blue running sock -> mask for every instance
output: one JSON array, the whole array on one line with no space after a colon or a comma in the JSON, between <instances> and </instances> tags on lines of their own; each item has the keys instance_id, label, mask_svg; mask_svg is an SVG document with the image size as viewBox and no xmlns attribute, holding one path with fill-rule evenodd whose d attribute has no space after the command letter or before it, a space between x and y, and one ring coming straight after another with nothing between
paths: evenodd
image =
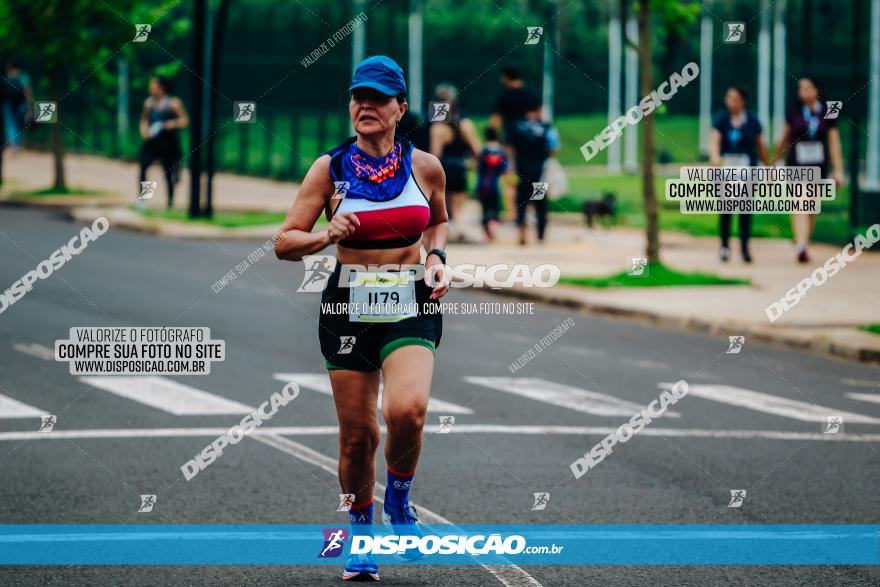
<instances>
[{"instance_id":1,"label":"blue running sock","mask_svg":"<svg viewBox=\"0 0 880 587\"><path fill-rule=\"evenodd\" d=\"M353 504L348 512L350 522L352 526L371 526L373 522L373 498L371 497L368 501L360 504ZM352 529L352 533L363 534L367 533L365 528Z\"/></svg>"},{"instance_id":2,"label":"blue running sock","mask_svg":"<svg viewBox=\"0 0 880 587\"><path fill-rule=\"evenodd\" d=\"M388 507L392 509L401 509L409 502L409 493L415 474L415 470L407 473L401 473L394 470L390 467L387 467L387 486L385 496L385 500Z\"/></svg>"}]
</instances>

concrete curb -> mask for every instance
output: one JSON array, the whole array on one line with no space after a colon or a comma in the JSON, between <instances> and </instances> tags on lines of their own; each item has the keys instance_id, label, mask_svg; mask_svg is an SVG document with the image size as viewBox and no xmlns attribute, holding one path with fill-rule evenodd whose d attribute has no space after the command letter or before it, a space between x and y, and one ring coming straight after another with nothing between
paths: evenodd
<instances>
[{"instance_id":1,"label":"concrete curb","mask_svg":"<svg viewBox=\"0 0 880 587\"><path fill-rule=\"evenodd\" d=\"M90 223L100 216L107 216L112 228L120 228L162 237L212 239L229 238L262 238L269 239L275 236L278 226L274 225L254 226L234 228L227 228L186 223L170 220L147 218L126 208L78 207L68 210L68 216L73 220L86 223Z\"/></svg>"},{"instance_id":2,"label":"concrete curb","mask_svg":"<svg viewBox=\"0 0 880 587\"><path fill-rule=\"evenodd\" d=\"M14 207L57 208L72 208L84 206L90 207L107 206L119 206L127 204L126 200L112 197L114 196L46 196L24 197L0 197L0 205Z\"/></svg>"},{"instance_id":3,"label":"concrete curb","mask_svg":"<svg viewBox=\"0 0 880 587\"><path fill-rule=\"evenodd\" d=\"M715 322L696 317L683 317L613 305L592 303L583 297L583 292L576 286L557 285L551 288L526 288L520 287L496 289L484 286L483 290L491 294L538 302L585 311L596 314L645 322L662 327L706 333L729 335L742 335L760 342L791 349L867 363L880 363L880 336L865 333L866 337L876 336L877 341L872 343L853 342L842 339L851 338L853 333L862 334L853 328L842 328L812 329L812 333L797 329L759 325L738 321Z\"/></svg>"}]
</instances>

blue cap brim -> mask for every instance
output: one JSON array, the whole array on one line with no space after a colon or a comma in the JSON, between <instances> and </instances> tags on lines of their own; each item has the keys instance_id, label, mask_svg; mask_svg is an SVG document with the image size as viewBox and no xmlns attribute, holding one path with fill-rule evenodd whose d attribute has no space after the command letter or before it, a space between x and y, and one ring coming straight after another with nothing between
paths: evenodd
<instances>
[{"instance_id":1,"label":"blue cap brim","mask_svg":"<svg viewBox=\"0 0 880 587\"><path fill-rule=\"evenodd\" d=\"M350 86L348 91L350 92L358 88L371 88L387 96L393 97L398 95L398 92L393 89L389 86L380 82L374 81L365 81L359 83L353 84Z\"/></svg>"}]
</instances>

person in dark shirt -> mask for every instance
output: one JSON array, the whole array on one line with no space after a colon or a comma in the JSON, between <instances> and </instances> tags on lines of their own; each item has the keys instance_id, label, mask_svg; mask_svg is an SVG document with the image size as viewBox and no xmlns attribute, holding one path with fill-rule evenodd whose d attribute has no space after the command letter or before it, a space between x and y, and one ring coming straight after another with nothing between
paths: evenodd
<instances>
[{"instance_id":1,"label":"person in dark shirt","mask_svg":"<svg viewBox=\"0 0 880 587\"><path fill-rule=\"evenodd\" d=\"M485 129L485 137L486 143L478 159L478 170L477 193L482 209L482 224L487 240L493 240L499 217L500 190L499 183L501 178L509 169L509 161L498 139L498 133L492 126Z\"/></svg>"},{"instance_id":2,"label":"person in dark shirt","mask_svg":"<svg viewBox=\"0 0 880 587\"><path fill-rule=\"evenodd\" d=\"M710 164L720 166L757 166L759 160L766 165L769 163L767 149L762 133L762 126L755 113L746 110L748 95L746 89L739 87L732 87L727 90L725 97L726 110L720 112L715 115L709 141ZM751 225L751 214L739 214L739 231L742 258L745 263L750 263L752 259L748 247ZM730 259L729 241L731 232L732 214L720 214L721 251L719 256L724 263Z\"/></svg>"},{"instance_id":3,"label":"person in dark shirt","mask_svg":"<svg viewBox=\"0 0 880 587\"><path fill-rule=\"evenodd\" d=\"M139 153L139 163L140 169L139 180L143 186L148 168L157 158L163 167L167 186L167 209L173 208L174 186L182 155L178 130L188 127L189 121L188 116L180 99L172 95L172 88L170 80L159 75L151 79L149 83L150 96L145 100L139 127L144 140Z\"/></svg>"},{"instance_id":4,"label":"person in dark shirt","mask_svg":"<svg viewBox=\"0 0 880 587\"><path fill-rule=\"evenodd\" d=\"M812 79L803 78L798 81L798 99L787 113L783 134L777 147L775 159L780 159L784 153L787 166L815 166L820 167L823 179L827 177L830 163L832 177L838 186L843 184L844 179L841 141L836 118L829 118L828 105L820 100L818 84ZM807 250L816 218L816 214L792 214L792 224L797 250L797 260L801 263L810 262Z\"/></svg>"},{"instance_id":5,"label":"person in dark shirt","mask_svg":"<svg viewBox=\"0 0 880 587\"><path fill-rule=\"evenodd\" d=\"M402 117L397 126L395 137L409 140L416 148L425 151L429 151L430 147L429 138L429 124L424 121L421 116L411 110L407 110Z\"/></svg>"},{"instance_id":6,"label":"person in dark shirt","mask_svg":"<svg viewBox=\"0 0 880 587\"><path fill-rule=\"evenodd\" d=\"M533 184L541 182L545 163L558 145L558 139L554 137L555 131L551 125L541 120L541 106L538 102L533 109L526 114L526 118L515 123L511 132L511 145L515 154L516 172L519 179L516 192L516 221L520 229L520 244L525 245L527 241L528 228L526 224L526 209L529 204L534 205L537 221L538 242L543 242L547 223L547 201L546 190L537 189Z\"/></svg>"},{"instance_id":7,"label":"person in dark shirt","mask_svg":"<svg viewBox=\"0 0 880 587\"><path fill-rule=\"evenodd\" d=\"M540 100L534 92L525 86L519 70L513 66L506 66L502 69L500 80L504 90L496 99L490 119L489 125L501 134L502 142L505 147L508 158L515 163L515 154L510 145L513 126L517 122L524 119L527 113L540 105ZM506 216L512 213L515 208L514 189L504 189Z\"/></svg>"},{"instance_id":8,"label":"person in dark shirt","mask_svg":"<svg viewBox=\"0 0 880 587\"><path fill-rule=\"evenodd\" d=\"M446 178L446 204L449 222L449 242L469 242L474 239L469 236L470 231L463 213L465 203L467 199L467 172L470 159L478 157L481 149L475 125L472 121L461 113L457 89L449 84L441 84L435 89L436 101L448 103L449 109L443 121L432 122L429 130L430 152L438 158L443 168Z\"/></svg>"},{"instance_id":9,"label":"person in dark shirt","mask_svg":"<svg viewBox=\"0 0 880 587\"><path fill-rule=\"evenodd\" d=\"M503 132L503 139L506 145L510 143L510 132L514 123L525 118L527 113L535 109L540 101L536 94L525 86L518 69L512 66L506 66L501 72L501 82L505 89L496 99L492 115L490 119L490 126Z\"/></svg>"}]
</instances>

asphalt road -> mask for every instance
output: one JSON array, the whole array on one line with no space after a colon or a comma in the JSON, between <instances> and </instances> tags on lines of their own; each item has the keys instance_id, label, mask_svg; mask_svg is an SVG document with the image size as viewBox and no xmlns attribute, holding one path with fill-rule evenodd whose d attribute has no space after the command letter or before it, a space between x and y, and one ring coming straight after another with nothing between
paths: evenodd
<instances>
[{"instance_id":1,"label":"asphalt road","mask_svg":"<svg viewBox=\"0 0 880 587\"><path fill-rule=\"evenodd\" d=\"M318 295L296 292L304 268L266 256L216 294L211 286L263 243L256 241L171 240L111 230L0 315L0 394L57 416L54 432L17 438L6 433L39 429L39 417L0 417L0 524L165 524L343 524L345 515L335 513L339 490L332 467L337 455L336 432L305 428L336 425L331 398L315 389L326 376L317 342ZM740 354L728 354L728 336L673 331L537 305L533 315L446 315L431 396L448 404L427 414L433 427L450 408L457 411L451 433L428 432L412 497L419 506L458 524L631 524L874 523L880 513L880 404L848 395L880 393L879 369L769 347L747 340ZM210 326L212 338L225 340L227 357L204 376L166 376L170 380L254 407L283 386L280 374L294 373L310 385L266 426L290 427L279 444L247 438L188 483L178 467L207 444L205 435L63 437L69 431L227 428L242 418L234 415L178 415L93 386L68 373L68 365L41 355L74 326ZM494 576L480 566L448 567L386 566L382 582L397 585L639 585L880 585L877 567L600 566L580 567L540 565ZM317 566L153 567L0 567L0 585L310 585L339 583L337 567ZM4 290L81 229L58 213L5 208L0 209L0 281ZM579 480L574 478L568 465L630 416L600 414L578 389L643 406L659 395L659 383L685 379L694 391L672 407L679 416L658 419ZM822 423L797 418L799 407L787 399L863 416L864 423L845 418L844 438L821 434ZM569 317L575 325L512 376L506 367ZM447 302L499 302L483 293L454 290ZM547 509L532 512L533 492L550 491ZM138 513L141 493L158 495L153 512ZM733 488L748 490L742 507L728 508ZM529 378L522 393L512 393L509 380L473 378ZM324 456L325 467L303 459L309 448Z\"/></svg>"}]
</instances>

